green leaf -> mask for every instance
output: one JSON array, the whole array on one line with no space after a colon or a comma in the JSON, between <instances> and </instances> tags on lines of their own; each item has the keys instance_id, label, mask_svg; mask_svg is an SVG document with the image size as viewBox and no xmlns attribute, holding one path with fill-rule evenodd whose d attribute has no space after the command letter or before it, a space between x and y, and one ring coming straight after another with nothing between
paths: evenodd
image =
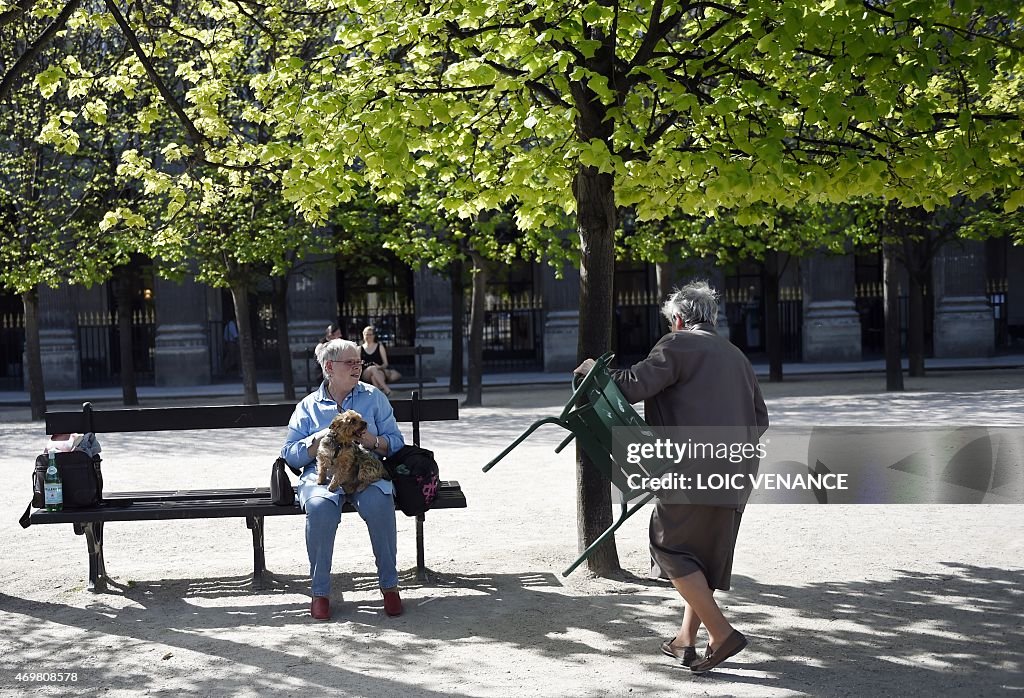
<instances>
[{"instance_id":1,"label":"green leaf","mask_svg":"<svg viewBox=\"0 0 1024 698\"><path fill-rule=\"evenodd\" d=\"M65 71L58 65L53 65L36 75L35 82L44 98L49 99L54 95L59 88L62 81L67 78Z\"/></svg>"},{"instance_id":2,"label":"green leaf","mask_svg":"<svg viewBox=\"0 0 1024 698\"><path fill-rule=\"evenodd\" d=\"M1024 205L1024 189L1016 189L1011 192L1004 203L1003 208L1004 212L1009 213L1015 211Z\"/></svg>"}]
</instances>

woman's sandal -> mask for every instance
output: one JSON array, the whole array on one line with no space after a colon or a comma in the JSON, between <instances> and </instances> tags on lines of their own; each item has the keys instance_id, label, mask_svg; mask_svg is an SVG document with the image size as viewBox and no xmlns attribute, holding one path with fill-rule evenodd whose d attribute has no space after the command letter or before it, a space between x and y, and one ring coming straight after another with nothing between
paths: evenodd
<instances>
[{"instance_id":1,"label":"woman's sandal","mask_svg":"<svg viewBox=\"0 0 1024 698\"><path fill-rule=\"evenodd\" d=\"M690 667L697 659L696 650L694 646L676 646L672 644L673 637L661 643L661 651L668 656L676 658L683 666Z\"/></svg>"}]
</instances>

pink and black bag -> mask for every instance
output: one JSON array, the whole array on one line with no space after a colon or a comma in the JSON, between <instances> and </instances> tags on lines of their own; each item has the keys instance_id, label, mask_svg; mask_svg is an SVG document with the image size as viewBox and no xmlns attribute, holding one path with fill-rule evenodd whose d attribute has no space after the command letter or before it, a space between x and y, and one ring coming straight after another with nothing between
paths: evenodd
<instances>
[{"instance_id":1,"label":"pink and black bag","mask_svg":"<svg viewBox=\"0 0 1024 698\"><path fill-rule=\"evenodd\" d=\"M408 516L416 516L428 511L438 495L440 484L438 466L432 452L414 445L407 445L391 456L382 460L394 486L397 508Z\"/></svg>"}]
</instances>

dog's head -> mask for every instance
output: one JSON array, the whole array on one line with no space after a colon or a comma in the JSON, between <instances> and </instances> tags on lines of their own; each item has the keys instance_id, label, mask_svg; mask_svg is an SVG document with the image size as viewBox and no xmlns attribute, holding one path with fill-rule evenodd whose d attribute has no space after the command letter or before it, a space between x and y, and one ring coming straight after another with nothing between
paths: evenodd
<instances>
[{"instance_id":1,"label":"dog's head","mask_svg":"<svg viewBox=\"0 0 1024 698\"><path fill-rule=\"evenodd\" d=\"M353 410L348 410L338 414L332 421L329 428L336 442L343 444L358 441L367 428L367 423L357 411Z\"/></svg>"}]
</instances>

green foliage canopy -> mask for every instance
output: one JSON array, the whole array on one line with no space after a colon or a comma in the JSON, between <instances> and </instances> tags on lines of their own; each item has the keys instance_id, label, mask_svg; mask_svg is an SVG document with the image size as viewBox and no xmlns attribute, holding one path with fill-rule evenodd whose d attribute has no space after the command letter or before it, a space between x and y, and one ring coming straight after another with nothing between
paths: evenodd
<instances>
[{"instance_id":1,"label":"green foliage canopy","mask_svg":"<svg viewBox=\"0 0 1024 698\"><path fill-rule=\"evenodd\" d=\"M777 207L871 195L934 208L961 191L977 196L997 189L1020 190L1022 162L1021 125L1022 11L1018 3L899 1L887 3L833 1L813 3L756 0L744 3L459 1L430 4L353 0L345 5L334 43L311 61L284 60L251 83L259 96L274 94L266 112L291 163L282 181L287 195L310 217L319 218L357 186L368 184L385 200L397 201L409 185L429 177L450 192L442 204L464 216L514 200L521 228L536 229L555 224L555 210L574 214L573 178L581 165L614 175L616 204L635 206L641 219L662 218L678 210L697 215L766 203Z\"/></svg>"}]
</instances>

